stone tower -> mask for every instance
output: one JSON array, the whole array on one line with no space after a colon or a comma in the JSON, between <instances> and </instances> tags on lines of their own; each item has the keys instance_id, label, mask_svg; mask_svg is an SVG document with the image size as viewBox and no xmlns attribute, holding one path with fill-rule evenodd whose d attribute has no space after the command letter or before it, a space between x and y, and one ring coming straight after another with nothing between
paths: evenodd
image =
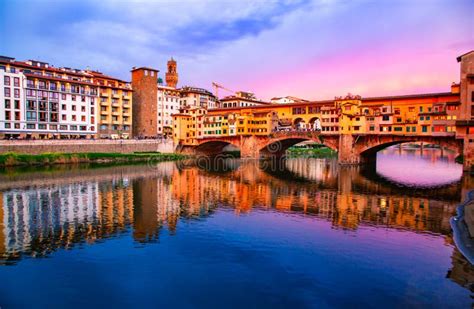
<instances>
[{"instance_id":1,"label":"stone tower","mask_svg":"<svg viewBox=\"0 0 474 309\"><path fill-rule=\"evenodd\" d=\"M141 67L132 69L132 86L133 90L132 95L132 107L133 111L132 116L132 132L134 137L151 138L156 138L158 134L157 115L157 92L158 70L151 68Z\"/></svg>"},{"instance_id":2,"label":"stone tower","mask_svg":"<svg viewBox=\"0 0 474 309\"><path fill-rule=\"evenodd\" d=\"M177 67L177 63L172 57L167 63L166 82L167 86L174 88L176 88L178 81Z\"/></svg>"}]
</instances>

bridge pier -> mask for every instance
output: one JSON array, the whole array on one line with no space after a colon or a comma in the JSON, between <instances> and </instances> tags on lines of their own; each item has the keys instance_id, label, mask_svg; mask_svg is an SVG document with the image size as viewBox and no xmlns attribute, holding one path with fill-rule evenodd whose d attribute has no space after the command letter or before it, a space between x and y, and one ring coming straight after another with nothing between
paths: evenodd
<instances>
[{"instance_id":1,"label":"bridge pier","mask_svg":"<svg viewBox=\"0 0 474 309\"><path fill-rule=\"evenodd\" d=\"M353 135L347 134L342 134L339 136L338 157L338 163L346 165L347 164L359 164L362 162L360 154L356 151L355 144L355 139Z\"/></svg>"},{"instance_id":2,"label":"bridge pier","mask_svg":"<svg viewBox=\"0 0 474 309\"><path fill-rule=\"evenodd\" d=\"M241 158L258 158L259 156L259 144L257 138L254 136L240 136L240 150Z\"/></svg>"},{"instance_id":3,"label":"bridge pier","mask_svg":"<svg viewBox=\"0 0 474 309\"><path fill-rule=\"evenodd\" d=\"M467 172L471 172L473 171L474 163L474 142L470 142L469 138L465 137L464 139L463 148L463 153L462 151L463 157L463 170Z\"/></svg>"}]
</instances>

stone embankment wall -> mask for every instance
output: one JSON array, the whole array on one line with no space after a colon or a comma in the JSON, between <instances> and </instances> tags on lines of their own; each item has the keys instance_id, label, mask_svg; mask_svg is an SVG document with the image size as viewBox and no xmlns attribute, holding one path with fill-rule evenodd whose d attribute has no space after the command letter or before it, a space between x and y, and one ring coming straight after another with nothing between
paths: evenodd
<instances>
[{"instance_id":1,"label":"stone embankment wall","mask_svg":"<svg viewBox=\"0 0 474 309\"><path fill-rule=\"evenodd\" d=\"M22 154L36 154L56 152L63 153L122 153L145 152L150 152L173 153L175 149L172 139L166 140L10 140L4 140L0 141L0 153L11 152Z\"/></svg>"}]
</instances>

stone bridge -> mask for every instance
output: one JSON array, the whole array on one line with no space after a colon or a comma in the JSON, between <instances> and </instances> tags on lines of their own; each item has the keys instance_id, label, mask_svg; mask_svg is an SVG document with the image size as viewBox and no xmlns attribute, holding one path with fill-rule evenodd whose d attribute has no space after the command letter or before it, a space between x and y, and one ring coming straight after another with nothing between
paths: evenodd
<instances>
[{"instance_id":1,"label":"stone bridge","mask_svg":"<svg viewBox=\"0 0 474 309\"><path fill-rule=\"evenodd\" d=\"M265 135L230 136L214 138L209 138L197 139L197 144L193 146L178 147L177 152L190 153L209 156L221 154L226 146L231 145L239 149L243 158L279 157L284 155L288 148L304 141L313 141L324 145L338 152L338 162L341 164L356 164L370 162L375 160L377 152L387 147L398 144L412 142L420 142L437 145L455 151L457 155L465 154L465 168L470 167L474 159L474 155L470 155L466 158L463 139L456 139L454 135L448 136L385 134L334 134L322 133L318 131L281 131Z\"/></svg>"}]
</instances>

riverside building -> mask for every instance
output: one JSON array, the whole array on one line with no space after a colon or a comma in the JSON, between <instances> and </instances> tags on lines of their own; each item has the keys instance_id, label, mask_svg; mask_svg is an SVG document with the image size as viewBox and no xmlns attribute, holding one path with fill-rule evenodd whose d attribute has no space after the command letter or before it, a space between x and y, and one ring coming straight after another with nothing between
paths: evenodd
<instances>
[{"instance_id":1,"label":"riverside building","mask_svg":"<svg viewBox=\"0 0 474 309\"><path fill-rule=\"evenodd\" d=\"M248 92L238 91L233 95L225 97L220 100L219 108L233 108L242 107L263 106L268 105L271 103L262 101L257 99L253 93Z\"/></svg>"},{"instance_id":2,"label":"riverside building","mask_svg":"<svg viewBox=\"0 0 474 309\"><path fill-rule=\"evenodd\" d=\"M47 63L33 60L23 62L7 57L0 57L0 138L92 138L97 132L97 116L96 118L98 88L91 76L83 71L66 68L54 68Z\"/></svg>"},{"instance_id":3,"label":"riverside building","mask_svg":"<svg viewBox=\"0 0 474 309\"><path fill-rule=\"evenodd\" d=\"M98 119L98 138L107 138L114 139L121 138L126 139L130 138L132 134L131 130L132 124L132 91L130 83L113 77L108 76L100 72L94 71L87 71L93 78L95 83L99 86Z\"/></svg>"}]
</instances>

